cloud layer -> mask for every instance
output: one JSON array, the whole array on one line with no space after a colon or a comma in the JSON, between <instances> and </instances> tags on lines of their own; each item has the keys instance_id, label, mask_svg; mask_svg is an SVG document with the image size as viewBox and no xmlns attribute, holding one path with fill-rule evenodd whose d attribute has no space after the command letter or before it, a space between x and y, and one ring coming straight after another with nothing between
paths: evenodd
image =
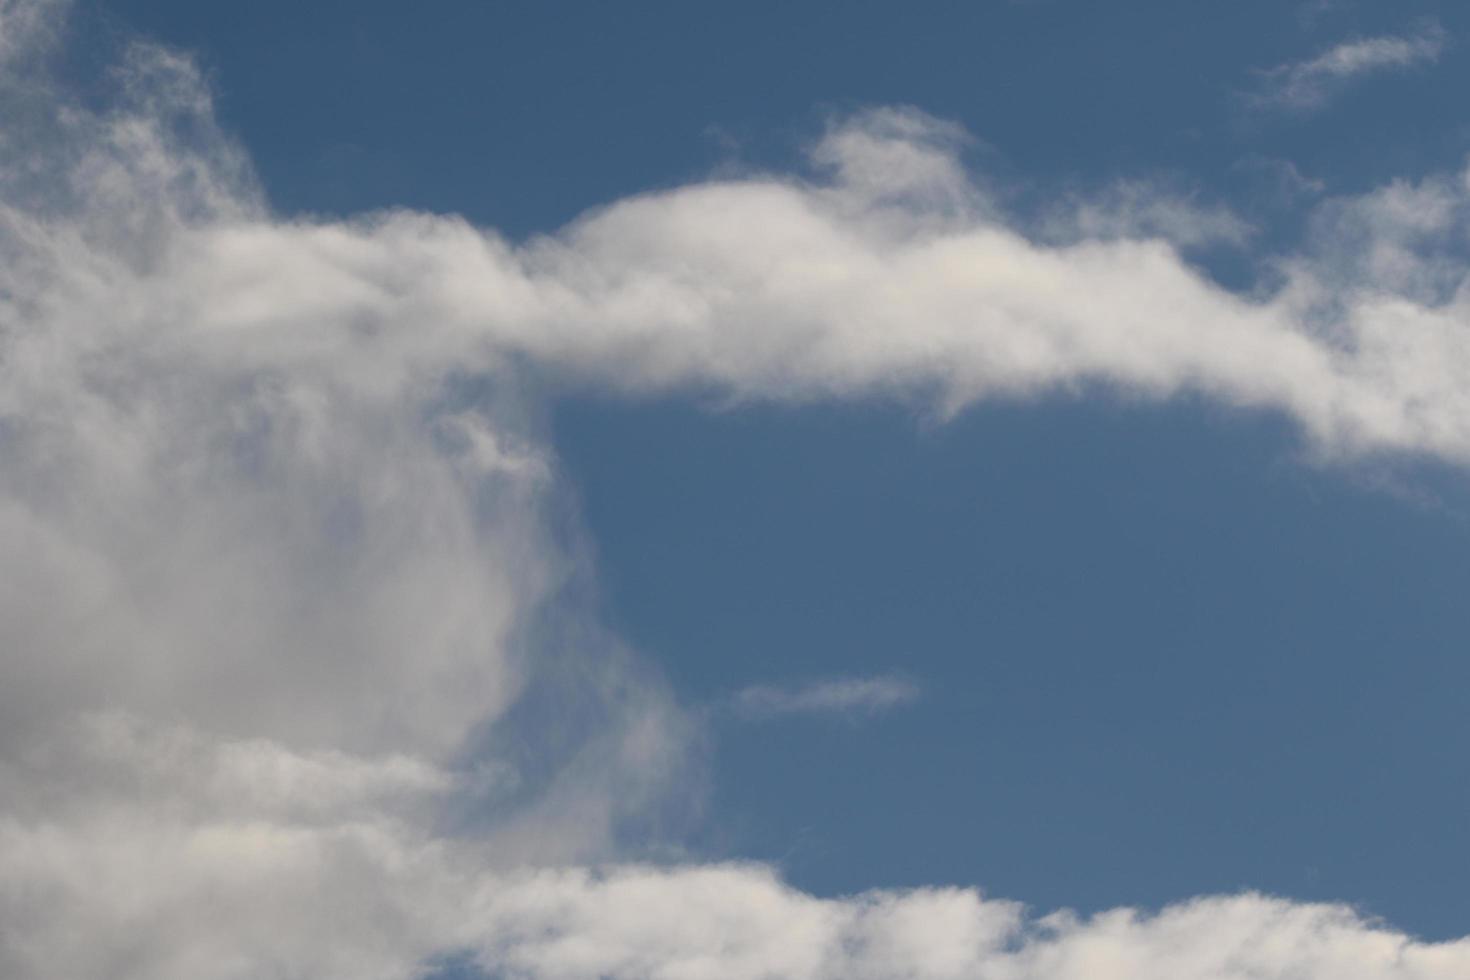
<instances>
[{"instance_id":1,"label":"cloud layer","mask_svg":"<svg viewBox=\"0 0 1470 980\"><path fill-rule=\"evenodd\" d=\"M982 399L1028 397L1095 384L1159 399L1182 391L1285 414L1327 456L1394 451L1470 459L1470 366L1461 262L1467 192L1462 175L1438 176L1323 206L1311 245L1280 262L1280 287L1253 297L1226 292L1180 258L1193 218L1135 187L1039 234L999 212L960 163L963 133L909 109L881 109L839 122L814 146L810 173L711 181L618 201L553 234L516 244L455 217L392 211L336 222L271 214L242 150L216 127L207 91L187 57L142 44L116 70L117 103L88 109L41 71L64 9L53 4L0 0L0 748L0 972L9 977L411 977L456 954L512 977L1211 977L1451 978L1470 970L1470 946L1420 944L1338 909L1248 896L1199 900L1150 916L1027 919L1015 906L956 889L814 899L757 867L618 864L648 852L670 812L696 807L698 728L650 671L599 627L580 591L590 570L568 522L539 408L548 391L572 384L631 394L699 388L737 399L912 397L950 413ZM1123 209L1153 218L1097 221Z\"/></svg>"}]
</instances>

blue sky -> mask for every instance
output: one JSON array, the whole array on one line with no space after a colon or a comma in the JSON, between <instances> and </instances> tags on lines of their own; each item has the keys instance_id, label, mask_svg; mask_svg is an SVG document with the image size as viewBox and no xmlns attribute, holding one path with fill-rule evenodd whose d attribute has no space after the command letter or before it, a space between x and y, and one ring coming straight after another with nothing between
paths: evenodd
<instances>
[{"instance_id":1,"label":"blue sky","mask_svg":"<svg viewBox=\"0 0 1470 980\"><path fill-rule=\"evenodd\" d=\"M796 880L823 891L933 881L976 883L1042 905L1161 904L1180 894L1252 887L1308 898L1345 898L1431 933L1453 936L1467 913L1456 896L1467 799L1458 759L1466 728L1465 608L1457 586L1468 570L1462 493L1450 487L1433 508L1300 462L1292 438L1268 420L1226 417L1192 406L1142 408L1085 400L1037 407L980 409L940 429L921 430L902 412L671 414L663 405L606 415L606 406L570 411L560 444L578 474L614 614L643 648L659 651L678 688L706 700L747 684L848 674L911 674L925 690L921 702L857 725L834 719L720 727L717 812L731 846L784 862Z\"/></svg>"},{"instance_id":2,"label":"blue sky","mask_svg":"<svg viewBox=\"0 0 1470 980\"><path fill-rule=\"evenodd\" d=\"M1460 165L1467 133L1454 92L1464 56L1449 39L1431 63L1366 71L1308 111L1251 106L1270 85L1260 73L1310 60L1344 41L1419 35L1436 27L1452 39L1467 15L1446 3L1231 4L1144 2L1110 5L1057 2L934 4L902 12L882 3L700 5L652 3L629 9L603 5L446 4L422 18L405 18L394 3L260 3L244 7L122 0L98 5L97 35L139 29L200 54L231 127L243 136L273 201L287 211L343 212L395 205L458 213L516 236L545 231L621 196L701 178L729 165L778 166L795 163L825 117L870 106L908 104L965 127L976 140L970 159L982 172L1041 197L1116 180L1165 177L1187 191L1287 224L1271 165L1287 163L1342 194Z\"/></svg>"},{"instance_id":3,"label":"blue sky","mask_svg":"<svg viewBox=\"0 0 1470 980\"><path fill-rule=\"evenodd\" d=\"M1465 969L1470 861L1470 604L1470 387L1465 9L1419 2L835 4L317 4L0 3L2 238L0 559L19 583L0 599L12 701L0 696L0 785L27 802L1 811L0 866L0 924L52 923L0 948L8 975L140 976L887 977L1453 977Z\"/></svg>"}]
</instances>

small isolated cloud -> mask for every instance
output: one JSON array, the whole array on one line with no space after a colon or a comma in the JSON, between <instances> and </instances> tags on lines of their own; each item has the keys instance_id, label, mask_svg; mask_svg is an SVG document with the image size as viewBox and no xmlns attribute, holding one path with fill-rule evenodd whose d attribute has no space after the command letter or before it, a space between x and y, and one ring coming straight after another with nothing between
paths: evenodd
<instances>
[{"instance_id":1,"label":"small isolated cloud","mask_svg":"<svg viewBox=\"0 0 1470 980\"><path fill-rule=\"evenodd\" d=\"M919 687L908 679L891 675L828 679L797 687L752 686L739 691L733 700L737 713L748 720L763 720L797 714L850 715L861 714L875 714L916 702L921 693Z\"/></svg>"},{"instance_id":2,"label":"small isolated cloud","mask_svg":"<svg viewBox=\"0 0 1470 980\"><path fill-rule=\"evenodd\" d=\"M1344 42L1309 60L1287 63L1261 73L1261 85L1251 101L1258 107L1305 111L1320 108L1351 81L1372 74L1405 69L1437 61L1446 44L1446 34L1438 24L1428 24L1416 32L1402 35L1388 35Z\"/></svg>"},{"instance_id":3,"label":"small isolated cloud","mask_svg":"<svg viewBox=\"0 0 1470 980\"><path fill-rule=\"evenodd\" d=\"M1320 197L1327 191L1325 180L1307 175L1293 161L1252 154L1243 158L1233 165L1232 169L1248 178L1257 193L1284 204Z\"/></svg>"}]
</instances>

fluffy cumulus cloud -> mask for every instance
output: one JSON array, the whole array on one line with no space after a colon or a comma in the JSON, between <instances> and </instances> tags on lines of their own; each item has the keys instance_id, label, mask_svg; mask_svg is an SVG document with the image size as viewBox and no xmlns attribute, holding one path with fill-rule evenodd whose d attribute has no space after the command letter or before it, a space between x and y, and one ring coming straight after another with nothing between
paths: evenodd
<instances>
[{"instance_id":1,"label":"fluffy cumulus cloud","mask_svg":"<svg viewBox=\"0 0 1470 980\"><path fill-rule=\"evenodd\" d=\"M1223 290L1182 261L1170 234L1194 219L1136 187L1042 236L1004 218L959 163L964 134L909 110L879 110L838 123L814 149L812 173L707 182L616 202L553 234L517 244L454 217L389 211L338 222L273 215L241 150L214 124L208 93L186 56L140 45L115 69L116 102L102 108L71 98L44 71L66 11L34 0L0 0L0 842L0 975L17 978L411 978L452 957L510 977L801 977L1455 978L1470 973L1470 945L1418 943L1343 910L1248 896L1200 900L1152 915L1029 918L1013 905L956 889L819 899L790 889L764 867L648 863L669 824L697 811L699 727L646 667L600 627L583 599L588 571L542 422L544 391L572 384L638 394L691 387L745 400L911 396L952 412L973 402L1097 383L1161 398L1183 390L1287 414L1326 456L1396 451L1470 459L1470 362L1462 275L1465 179L1443 176L1324 206L1310 247L1281 263L1280 288L1250 298Z\"/></svg>"}]
</instances>

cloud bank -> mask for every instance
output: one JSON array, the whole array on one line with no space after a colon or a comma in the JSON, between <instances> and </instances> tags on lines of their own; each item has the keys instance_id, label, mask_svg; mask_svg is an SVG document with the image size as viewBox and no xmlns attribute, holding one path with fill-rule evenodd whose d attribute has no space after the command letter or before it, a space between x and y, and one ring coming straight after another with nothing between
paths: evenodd
<instances>
[{"instance_id":1,"label":"cloud bank","mask_svg":"<svg viewBox=\"0 0 1470 980\"><path fill-rule=\"evenodd\" d=\"M1289 416L1324 456L1401 452L1470 459L1470 368L1462 262L1466 179L1442 175L1323 205L1311 244L1280 262L1281 287L1253 297L1224 291L1180 258L1168 222L1065 222L1073 237L1044 240L999 212L960 162L962 133L910 109L881 109L838 122L813 149L811 172L705 182L617 201L552 234L516 244L455 217L390 210L342 222L272 214L242 149L219 130L197 72L186 56L141 44L115 70L116 102L89 108L43 71L65 8L29 0L0 0L0 825L0 973L12 978L405 978L456 955L506 977L805 977L1452 978L1470 971L1470 945L1421 943L1341 909L1249 896L1200 899L1158 913L1036 918L970 890L929 889L821 900L786 887L765 867L648 862L674 814L697 810L698 728L649 669L599 626L583 594L589 566L568 519L540 405L566 385L637 394L696 389L739 399L915 398L950 413L973 403L1099 385L1158 399L1185 391Z\"/></svg>"}]
</instances>

